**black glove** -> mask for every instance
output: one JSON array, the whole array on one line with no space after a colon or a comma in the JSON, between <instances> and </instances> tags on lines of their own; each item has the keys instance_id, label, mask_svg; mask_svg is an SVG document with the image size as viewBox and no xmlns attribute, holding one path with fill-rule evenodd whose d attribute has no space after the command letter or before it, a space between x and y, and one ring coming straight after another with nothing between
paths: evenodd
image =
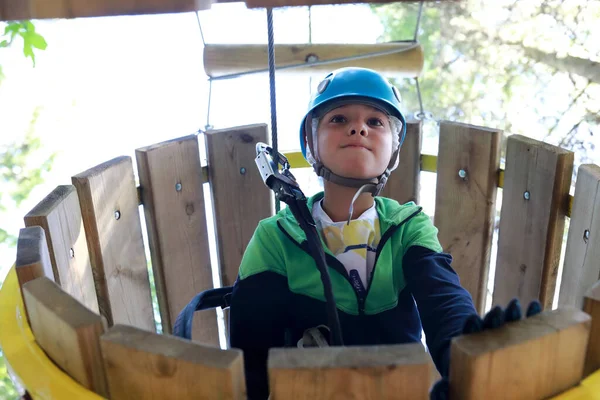
<instances>
[{"instance_id":1,"label":"black glove","mask_svg":"<svg viewBox=\"0 0 600 400\"><path fill-rule=\"evenodd\" d=\"M520 302L516 298L511 300L504 311L500 306L496 306L489 311L482 320L477 314L470 315L465 321L463 327L462 334L467 334L479 332L490 329L495 329L501 327L506 323L520 320L522 317ZM443 377L435 383L430 393L430 400L449 400L449 382L448 377ZM543 311L541 305L536 299L529 304L526 313L526 319Z\"/></svg>"}]
</instances>

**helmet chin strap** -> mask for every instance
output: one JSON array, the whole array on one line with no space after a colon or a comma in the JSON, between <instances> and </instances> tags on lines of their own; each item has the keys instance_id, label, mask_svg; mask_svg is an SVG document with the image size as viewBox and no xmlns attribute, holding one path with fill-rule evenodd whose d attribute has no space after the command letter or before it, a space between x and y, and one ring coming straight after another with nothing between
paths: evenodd
<instances>
[{"instance_id":1,"label":"helmet chin strap","mask_svg":"<svg viewBox=\"0 0 600 400\"><path fill-rule=\"evenodd\" d=\"M343 177L336 174L328 168L323 165L319 160L313 166L316 174L331 182L342 186L358 188L358 190L353 197L350 205L347 223L349 226L353 213L353 205L360 195L364 193L370 193L374 197L380 194L386 184L391 172L389 165L382 174L375 178L369 179L360 179ZM397 157L397 151L396 151L393 158Z\"/></svg>"}]
</instances>

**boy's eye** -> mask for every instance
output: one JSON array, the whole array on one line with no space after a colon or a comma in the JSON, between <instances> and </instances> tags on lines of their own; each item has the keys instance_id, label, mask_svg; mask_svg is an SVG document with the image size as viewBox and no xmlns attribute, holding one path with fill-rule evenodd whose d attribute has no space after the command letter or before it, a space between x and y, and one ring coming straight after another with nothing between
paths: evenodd
<instances>
[{"instance_id":1,"label":"boy's eye","mask_svg":"<svg viewBox=\"0 0 600 400\"><path fill-rule=\"evenodd\" d=\"M335 123L341 123L346 122L346 118L342 115L336 115L331 118L330 122Z\"/></svg>"},{"instance_id":2,"label":"boy's eye","mask_svg":"<svg viewBox=\"0 0 600 400\"><path fill-rule=\"evenodd\" d=\"M383 126L383 121L381 119L377 118L372 118L368 120L368 124L370 125L379 126Z\"/></svg>"}]
</instances>

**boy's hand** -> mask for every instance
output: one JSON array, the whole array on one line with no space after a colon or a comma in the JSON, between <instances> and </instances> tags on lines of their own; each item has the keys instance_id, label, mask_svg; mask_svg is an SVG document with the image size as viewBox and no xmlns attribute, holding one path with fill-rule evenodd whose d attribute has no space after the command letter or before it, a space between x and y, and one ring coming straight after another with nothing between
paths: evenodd
<instances>
[{"instance_id":1,"label":"boy's hand","mask_svg":"<svg viewBox=\"0 0 600 400\"><path fill-rule=\"evenodd\" d=\"M489 311L482 320L477 314L471 315L464 323L462 334L467 334L479 332L485 330L499 328L508 322L519 321L522 317L520 302L516 298L511 300L504 311L500 306L496 306ZM430 400L449 400L449 381L447 377L444 377L436 382L430 393ZM541 304L536 300L530 303L526 311L527 318L542 312Z\"/></svg>"}]
</instances>

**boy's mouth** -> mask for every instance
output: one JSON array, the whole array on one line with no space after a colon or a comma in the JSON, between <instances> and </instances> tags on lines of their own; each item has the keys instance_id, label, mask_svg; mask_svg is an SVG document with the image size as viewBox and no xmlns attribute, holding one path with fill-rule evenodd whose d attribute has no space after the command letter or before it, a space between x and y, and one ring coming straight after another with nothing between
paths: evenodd
<instances>
[{"instance_id":1,"label":"boy's mouth","mask_svg":"<svg viewBox=\"0 0 600 400\"><path fill-rule=\"evenodd\" d=\"M350 144L342 146L342 148L360 148L371 151L370 150L370 149L364 145L360 144Z\"/></svg>"}]
</instances>

